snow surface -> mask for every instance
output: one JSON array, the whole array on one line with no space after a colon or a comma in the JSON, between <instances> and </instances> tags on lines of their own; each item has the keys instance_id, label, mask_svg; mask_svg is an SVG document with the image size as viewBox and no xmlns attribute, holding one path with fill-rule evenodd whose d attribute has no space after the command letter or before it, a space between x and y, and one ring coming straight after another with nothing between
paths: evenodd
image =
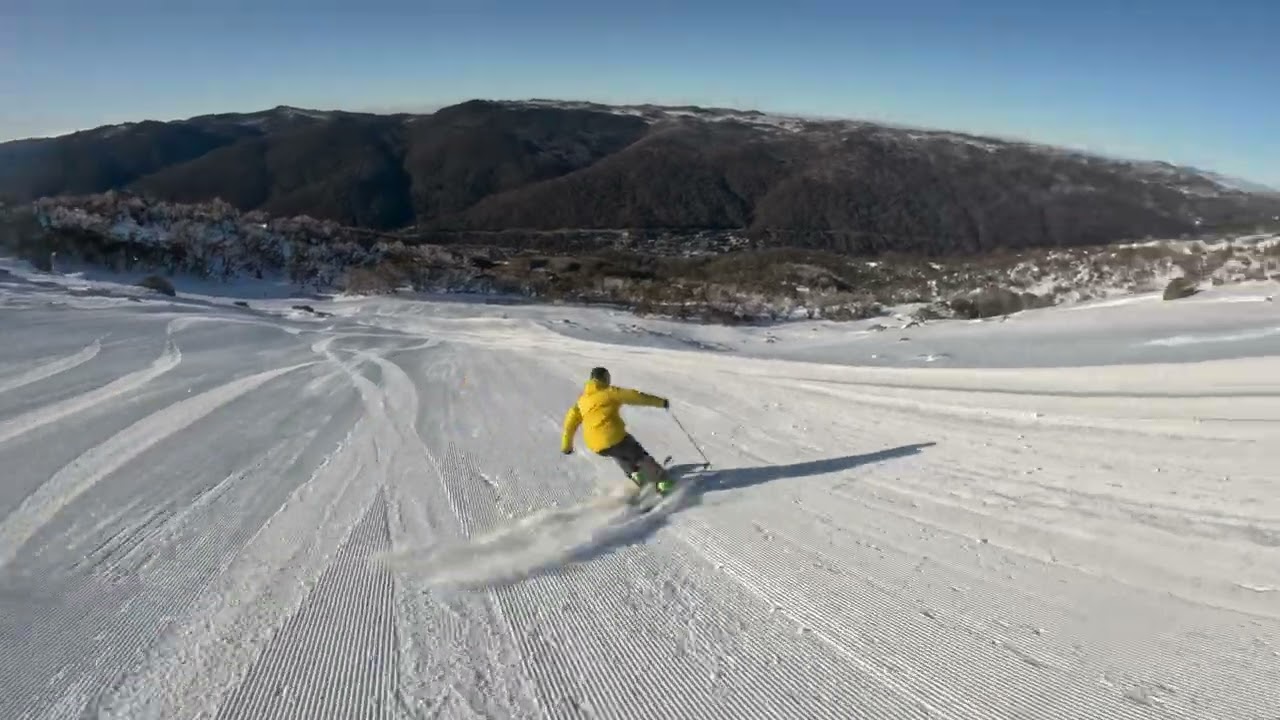
<instances>
[{"instance_id":1,"label":"snow surface","mask_svg":"<svg viewBox=\"0 0 1280 720\"><path fill-rule=\"evenodd\" d=\"M1280 710L1280 340L1274 284L1217 289L1171 304L1145 297L1017 314L1005 322L937 322L909 328L807 323L753 329L664 323L600 309L365 298L252 299L246 308L212 295L157 296L109 282L41 275L10 264L0 275L0 714L3 718L787 717L792 718L1274 718ZM628 410L630 426L645 446L689 473L680 495L640 516L617 499L625 481L607 459L558 453L561 418L591 366L608 365L617 382L663 394L713 464L708 470L679 425L659 409Z\"/></svg>"}]
</instances>

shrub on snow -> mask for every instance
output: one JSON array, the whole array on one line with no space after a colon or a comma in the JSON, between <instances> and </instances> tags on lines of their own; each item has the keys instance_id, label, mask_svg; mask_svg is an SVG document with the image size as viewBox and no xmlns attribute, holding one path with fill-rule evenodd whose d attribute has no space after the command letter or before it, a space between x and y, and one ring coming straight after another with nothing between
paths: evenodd
<instances>
[{"instance_id":1,"label":"shrub on snow","mask_svg":"<svg viewBox=\"0 0 1280 720\"><path fill-rule=\"evenodd\" d=\"M1198 283L1192 279L1187 277L1179 277L1171 280L1166 287L1163 293L1163 299L1167 301L1185 298L1193 295L1198 292Z\"/></svg>"},{"instance_id":2,"label":"shrub on snow","mask_svg":"<svg viewBox=\"0 0 1280 720\"><path fill-rule=\"evenodd\" d=\"M170 280L158 275L151 275L142 279L137 285L171 297L176 296L176 291Z\"/></svg>"}]
</instances>

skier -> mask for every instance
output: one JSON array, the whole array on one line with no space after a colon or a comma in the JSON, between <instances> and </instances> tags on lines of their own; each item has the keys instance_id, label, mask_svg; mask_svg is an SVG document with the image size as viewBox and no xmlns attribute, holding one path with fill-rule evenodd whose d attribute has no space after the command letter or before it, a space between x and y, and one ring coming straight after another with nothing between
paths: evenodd
<instances>
[{"instance_id":1,"label":"skier","mask_svg":"<svg viewBox=\"0 0 1280 720\"><path fill-rule=\"evenodd\" d=\"M573 452L573 441L579 425L585 426L583 434L588 448L599 455L614 459L631 480L641 487L647 480L656 480L655 486L659 494L665 495L675 486L665 471L628 431L620 415L621 406L628 405L669 408L668 399L635 390L612 385L609 371L601 366L592 369L582 394L565 415L562 442L562 452L567 455Z\"/></svg>"}]
</instances>

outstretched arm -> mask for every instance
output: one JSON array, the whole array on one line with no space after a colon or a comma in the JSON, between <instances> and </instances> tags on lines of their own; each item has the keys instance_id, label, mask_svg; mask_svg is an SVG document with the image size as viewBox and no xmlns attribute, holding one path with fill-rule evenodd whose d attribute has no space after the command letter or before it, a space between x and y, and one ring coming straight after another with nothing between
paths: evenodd
<instances>
[{"instance_id":1,"label":"outstretched arm","mask_svg":"<svg viewBox=\"0 0 1280 720\"><path fill-rule=\"evenodd\" d=\"M568 454L573 451L573 439L582 420L581 414L575 402L566 414L563 423L563 431L561 447L562 453Z\"/></svg>"},{"instance_id":2,"label":"outstretched arm","mask_svg":"<svg viewBox=\"0 0 1280 720\"><path fill-rule=\"evenodd\" d=\"M665 408L669 407L669 401L665 398L632 389L620 387L614 387L613 390L615 396L622 404Z\"/></svg>"}]
</instances>

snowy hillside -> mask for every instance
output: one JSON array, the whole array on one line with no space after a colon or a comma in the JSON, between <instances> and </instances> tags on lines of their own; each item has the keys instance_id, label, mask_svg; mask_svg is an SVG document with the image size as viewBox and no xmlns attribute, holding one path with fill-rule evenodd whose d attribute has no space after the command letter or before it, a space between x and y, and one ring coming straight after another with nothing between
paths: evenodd
<instances>
[{"instance_id":1,"label":"snowy hillside","mask_svg":"<svg viewBox=\"0 0 1280 720\"><path fill-rule=\"evenodd\" d=\"M1021 313L1005 321L912 323L905 315L856 324L804 323L771 330L673 324L606 310L369 298L232 300L180 291L175 299L108 282L38 273L7 263L0 283L0 718L1029 718L1274 719L1280 706L1280 401L1280 311L1271 282L1216 288L1174 304L1136 297ZM628 409L631 430L659 457L688 472L680 493L645 516L616 499L624 480L607 459L558 452L561 418L593 365L610 366L616 382L662 394L713 465L705 469L692 442L663 410Z\"/></svg>"},{"instance_id":2,"label":"snowy hillside","mask_svg":"<svg viewBox=\"0 0 1280 720\"><path fill-rule=\"evenodd\" d=\"M244 280L274 279L297 292L392 294L403 291L479 294L622 307L651 315L732 322L808 319L851 320L874 317L883 326L885 308L904 308L921 318L1006 316L1024 309L1160 291L1174 278L1190 278L1199 285L1215 286L1280 279L1280 234L1240 234L1074 248L1060 248L931 259L910 256L875 259L756 246L731 233L670 241L670 237L606 231L568 243L569 249L539 251L490 245L434 244L349 227L304 216L272 219L261 213L242 213L225 203L174 204L114 192L78 198L49 198L0 215L0 248L57 272L131 273L136 281L154 273L207 281L215 295L236 292Z\"/></svg>"}]
</instances>

